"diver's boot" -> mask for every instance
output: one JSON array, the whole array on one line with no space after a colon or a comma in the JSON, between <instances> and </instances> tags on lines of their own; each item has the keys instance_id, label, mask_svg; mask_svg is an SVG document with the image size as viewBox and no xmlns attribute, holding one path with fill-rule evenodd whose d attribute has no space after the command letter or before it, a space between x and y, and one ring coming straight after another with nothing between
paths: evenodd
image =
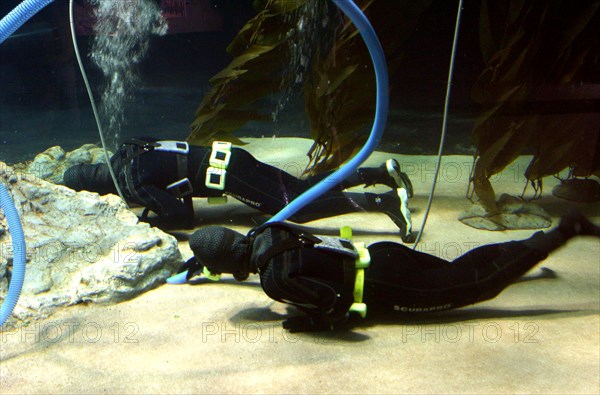
<instances>
[{"instance_id":1,"label":"diver's boot","mask_svg":"<svg viewBox=\"0 0 600 395\"><path fill-rule=\"evenodd\" d=\"M408 198L413 198L413 187L411 182L407 174L401 171L400 165L397 160L392 158L393 159L388 159L385 163L380 166L381 170L384 166L388 175L392 182L382 182L389 186L393 189L398 189L402 188L406 190Z\"/></svg>"},{"instance_id":2,"label":"diver's boot","mask_svg":"<svg viewBox=\"0 0 600 395\"><path fill-rule=\"evenodd\" d=\"M548 232L538 231L530 238L522 242L530 247L548 254L562 246L570 239L576 236L583 235L600 237L600 228L591 222L580 212L575 209L562 216L558 226L554 229Z\"/></svg>"},{"instance_id":3,"label":"diver's boot","mask_svg":"<svg viewBox=\"0 0 600 395\"><path fill-rule=\"evenodd\" d=\"M377 168L361 168L357 169L354 176L351 175L346 181L347 184L356 185L365 184L365 188L371 186L378 184L386 185L395 190L399 188L404 188L407 192L409 198L412 198L413 194L413 186L407 174L401 171L400 165L396 159L389 159Z\"/></svg>"},{"instance_id":4,"label":"diver's boot","mask_svg":"<svg viewBox=\"0 0 600 395\"><path fill-rule=\"evenodd\" d=\"M401 240L407 243L413 242L411 215L408 206L408 194L405 188L399 188L395 191L391 191L383 194L364 193L368 203L368 211L378 211L387 214L398 227L400 231Z\"/></svg>"}]
</instances>

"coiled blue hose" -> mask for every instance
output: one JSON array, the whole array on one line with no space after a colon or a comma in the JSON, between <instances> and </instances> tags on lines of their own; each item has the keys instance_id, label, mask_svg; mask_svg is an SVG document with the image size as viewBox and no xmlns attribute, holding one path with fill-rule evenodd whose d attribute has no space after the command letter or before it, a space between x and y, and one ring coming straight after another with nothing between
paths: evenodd
<instances>
[{"instance_id":1,"label":"coiled blue hose","mask_svg":"<svg viewBox=\"0 0 600 395\"><path fill-rule=\"evenodd\" d=\"M388 115L389 99L389 81L387 65L383 49L374 29L369 21L357 5L351 0L332 0L338 7L354 24L362 36L369 51L374 67L376 78L376 112L369 138L361 150L346 164L295 199L267 222L278 222L286 220L308 204L321 196L334 186L346 178L358 168L370 155L374 151L382 137ZM182 284L186 282L187 270L167 279L168 284Z\"/></svg>"},{"instance_id":2,"label":"coiled blue hose","mask_svg":"<svg viewBox=\"0 0 600 395\"><path fill-rule=\"evenodd\" d=\"M4 185L0 183L0 206L6 216L11 236L11 240L13 249L13 266L12 275L7 294L0 308L0 327L4 324L12 312L19 298L23 284L25 273L25 264L26 248L23 230L18 213L10 196ZM25 0L16 7L0 21L0 44L4 41L21 26L34 15L54 0Z\"/></svg>"},{"instance_id":3,"label":"coiled blue hose","mask_svg":"<svg viewBox=\"0 0 600 395\"><path fill-rule=\"evenodd\" d=\"M6 40L13 33L34 15L54 0L25 0L16 7L0 21L0 44Z\"/></svg>"},{"instance_id":4,"label":"coiled blue hose","mask_svg":"<svg viewBox=\"0 0 600 395\"><path fill-rule=\"evenodd\" d=\"M26 249L23 231L19 216L10 195L3 184L0 182L0 206L5 214L10 232L13 252L13 264L12 275L6 297L0 308L0 326L2 326L11 314L19 298L24 279L25 271L25 261Z\"/></svg>"}]
</instances>

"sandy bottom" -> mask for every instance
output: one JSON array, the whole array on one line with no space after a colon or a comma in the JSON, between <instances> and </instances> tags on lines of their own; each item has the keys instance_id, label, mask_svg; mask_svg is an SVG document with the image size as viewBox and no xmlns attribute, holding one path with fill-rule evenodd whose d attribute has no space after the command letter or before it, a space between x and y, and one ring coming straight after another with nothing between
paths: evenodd
<instances>
[{"instance_id":1,"label":"sandy bottom","mask_svg":"<svg viewBox=\"0 0 600 395\"><path fill-rule=\"evenodd\" d=\"M263 294L256 276L241 284L229 278L216 283L201 281L194 285L165 285L127 302L109 306L90 305L69 307L47 319L19 329L5 327L0 334L0 393L425 393L598 393L600 364L600 240L584 236L569 243L528 274L527 279L511 286L493 300L450 312L436 313L420 319L367 320L350 332L321 334L289 334L280 327L288 308L269 299ZM471 206L465 195L472 158L465 156L445 157L430 216L419 249L450 260L478 245L530 237L532 230L493 232L472 229L456 220L459 212ZM352 225L358 241L398 240L394 224L383 214L358 213L308 223L322 233L334 234L341 225ZM305 165L308 141L296 139L255 139L247 148L260 159L298 175ZM433 177L435 158L396 155L415 186L415 196L410 204L416 229L420 227ZM208 206L202 199L196 202L205 224L223 223L243 232L266 218L232 199L226 205ZM556 219L570 206L578 207L600 223L597 206L571 203L553 197L550 192L556 181L550 178L544 182L544 196L537 202ZM492 181L497 193L521 194L525 184L522 174L529 160L525 156ZM378 165L390 155L376 152L366 165ZM537 279L542 266L553 270L558 277ZM184 240L179 244L185 259L192 254Z\"/></svg>"}]
</instances>

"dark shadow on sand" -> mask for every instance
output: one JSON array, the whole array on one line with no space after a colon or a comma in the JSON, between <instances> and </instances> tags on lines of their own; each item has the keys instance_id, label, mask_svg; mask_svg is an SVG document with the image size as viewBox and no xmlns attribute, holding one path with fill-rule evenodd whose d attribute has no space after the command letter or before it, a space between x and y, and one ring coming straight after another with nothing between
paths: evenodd
<instances>
[{"instance_id":1,"label":"dark shadow on sand","mask_svg":"<svg viewBox=\"0 0 600 395\"><path fill-rule=\"evenodd\" d=\"M402 325L410 326L421 325L444 325L471 322L478 320L503 319L514 318L543 320L552 318L558 315L565 317L581 317L598 314L599 310L589 309L523 309L519 310L492 308L468 307L459 309L440 312L418 314L410 313L370 311L366 319L353 318L330 331L295 333L291 335L313 338L315 342L324 344L333 343L341 341L351 343L363 342L372 339L369 335L356 332L356 330L385 325L393 326ZM276 313L268 307L254 307L240 310L231 317L230 321L235 324L256 323L271 325L275 327L281 327L282 322L291 317L302 316L301 312L293 307L287 306L288 314Z\"/></svg>"}]
</instances>

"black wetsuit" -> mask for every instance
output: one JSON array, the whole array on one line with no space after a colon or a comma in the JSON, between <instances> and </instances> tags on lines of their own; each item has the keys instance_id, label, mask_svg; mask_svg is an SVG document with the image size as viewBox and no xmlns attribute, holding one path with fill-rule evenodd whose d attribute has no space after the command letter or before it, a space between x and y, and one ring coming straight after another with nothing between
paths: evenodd
<instances>
[{"instance_id":1,"label":"black wetsuit","mask_svg":"<svg viewBox=\"0 0 600 395\"><path fill-rule=\"evenodd\" d=\"M245 279L249 273L259 273L262 286L267 295L278 301L295 305L308 315L289 319L283 326L295 331L327 329L345 320L349 309L356 300L354 296L356 270L354 257L347 250L335 249L331 238L312 235L297 225L276 223L260 226L245 236L226 228L213 226L200 229L191 236L189 244L195 256L183 267L191 272L205 266L211 273L232 273L239 279ZM491 299L572 237L582 233L600 236L600 229L582 217L572 216L562 220L558 228L546 233L540 232L525 240L486 245L473 249L451 262L392 242L378 242L368 246L370 265L364 270L363 301L370 311L409 313L421 313L452 309ZM349 243L336 238L342 246Z\"/></svg>"},{"instance_id":2,"label":"black wetsuit","mask_svg":"<svg viewBox=\"0 0 600 395\"><path fill-rule=\"evenodd\" d=\"M395 242L378 242L368 246L371 262L365 273L363 300L371 311L394 311L408 313L416 313L445 310L469 305L492 298L546 257L547 253L517 241L477 247L450 262L432 255L420 252ZM298 305L303 310L329 323L342 319L354 301L352 295L355 274L354 261L343 256L310 248L310 241L305 248L289 250L277 257L268 260L259 271L262 287L269 296L277 300ZM289 234L267 229L268 234L263 234L254 240L254 261L260 266L258 259L265 251L262 238L266 239L268 244L281 245Z\"/></svg>"},{"instance_id":3,"label":"black wetsuit","mask_svg":"<svg viewBox=\"0 0 600 395\"><path fill-rule=\"evenodd\" d=\"M181 171L180 154L152 149L153 140L147 138L143 140L132 140L123 144L116 154L110 160L125 198L129 202L137 203L156 213L162 221L191 227L194 212L191 201L167 189L169 185L187 177L193 190L187 197L212 197L229 195L252 207L272 215L277 213L298 196L329 174L323 174L305 179L299 179L282 170L256 160L251 154L241 148L232 148L223 190L210 189L204 184L212 148L191 145L185 159L186 169ZM391 217L400 207L398 198L394 195L366 193L346 193L343 189L363 184L381 182L378 169L362 168L343 182L335 184L330 191L307 205L290 219L296 223L358 211L386 211L381 208L392 207L386 213ZM79 165L67 170L64 177L66 185L77 190L85 189L102 193L116 193L107 166L103 164L91 165Z\"/></svg>"}]
</instances>

